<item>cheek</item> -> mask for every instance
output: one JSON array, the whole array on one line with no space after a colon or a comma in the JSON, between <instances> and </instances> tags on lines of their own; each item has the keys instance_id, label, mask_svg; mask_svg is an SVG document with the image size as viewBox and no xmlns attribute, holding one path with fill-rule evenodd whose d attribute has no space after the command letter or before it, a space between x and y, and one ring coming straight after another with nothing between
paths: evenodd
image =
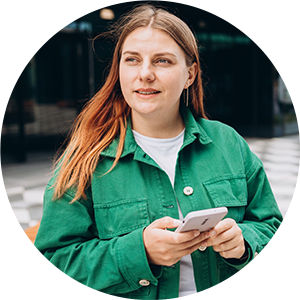
<instances>
[{"instance_id":1,"label":"cheek","mask_svg":"<svg viewBox=\"0 0 300 300\"><path fill-rule=\"evenodd\" d=\"M119 72L119 78L122 91L125 90L132 88L132 83L136 76L134 71L132 68L124 67L120 67Z\"/></svg>"},{"instance_id":2,"label":"cheek","mask_svg":"<svg viewBox=\"0 0 300 300\"><path fill-rule=\"evenodd\" d=\"M179 96L184 88L186 81L184 75L179 73L172 72L168 72L165 77L165 85L166 83L171 94L179 94Z\"/></svg>"},{"instance_id":3,"label":"cheek","mask_svg":"<svg viewBox=\"0 0 300 300\"><path fill-rule=\"evenodd\" d=\"M171 68L162 74L161 74L164 79L165 82L168 82L168 85L173 85L173 87L180 88L178 89L183 88L188 78L188 74L184 68L183 68L177 67L179 68Z\"/></svg>"},{"instance_id":4,"label":"cheek","mask_svg":"<svg viewBox=\"0 0 300 300\"><path fill-rule=\"evenodd\" d=\"M124 68L120 68L119 72L119 76L120 86L123 94L127 93L126 92L126 87L128 90L128 85L129 79L128 81L128 76L126 76L126 72Z\"/></svg>"},{"instance_id":5,"label":"cheek","mask_svg":"<svg viewBox=\"0 0 300 300\"><path fill-rule=\"evenodd\" d=\"M119 72L119 78L121 86L121 88L123 84L126 79L125 72L124 67L123 69L120 65Z\"/></svg>"},{"instance_id":6,"label":"cheek","mask_svg":"<svg viewBox=\"0 0 300 300\"><path fill-rule=\"evenodd\" d=\"M129 69L131 68L124 67L120 67L119 70L119 79L121 91L123 95L125 101L130 107L132 106L132 102L133 92L132 93L133 88L134 74L132 74L132 70Z\"/></svg>"}]
</instances>

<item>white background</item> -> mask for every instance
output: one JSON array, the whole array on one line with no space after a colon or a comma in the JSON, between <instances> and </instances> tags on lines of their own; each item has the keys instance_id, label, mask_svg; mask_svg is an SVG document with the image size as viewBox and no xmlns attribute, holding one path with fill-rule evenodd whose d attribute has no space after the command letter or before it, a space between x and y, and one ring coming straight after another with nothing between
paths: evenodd
<instances>
[{"instance_id":1,"label":"white background","mask_svg":"<svg viewBox=\"0 0 300 300\"><path fill-rule=\"evenodd\" d=\"M38 1L31 0L21 1L1 1L0 8L1 41L0 52L0 87L1 98L0 113L2 121L8 99L15 84L22 71L31 58L44 43L57 32L72 21L98 8L125 1L68 1L64 0ZM226 20L241 30L253 40L266 54L271 60L281 75L290 93L298 116L299 110L300 82L299 78L300 62L299 58L300 50L299 40L300 34L299 11L297 1L251 1L229 0L223 1L209 0L177 1L193 5L210 12ZM1 239L0 254L0 298L5 299L95 299L112 297L90 289L78 283L59 271L46 260L29 241L17 221L9 204L1 177L0 186L1 190L0 211L0 235ZM284 221L275 236L261 254L249 265L228 280L210 289L189 298L216 299L299 299L300 293L299 288L300 282L299 235L299 182L293 199Z\"/></svg>"}]
</instances>

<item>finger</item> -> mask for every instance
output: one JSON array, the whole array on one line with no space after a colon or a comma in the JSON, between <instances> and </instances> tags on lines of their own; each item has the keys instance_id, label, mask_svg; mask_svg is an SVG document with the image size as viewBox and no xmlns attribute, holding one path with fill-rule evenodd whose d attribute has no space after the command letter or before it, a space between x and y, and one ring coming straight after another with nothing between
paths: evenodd
<instances>
[{"instance_id":1,"label":"finger","mask_svg":"<svg viewBox=\"0 0 300 300\"><path fill-rule=\"evenodd\" d=\"M181 257L187 255L188 255L199 249L200 245L201 247L201 242L199 243L197 243L188 248L184 249L179 253L181 253Z\"/></svg>"},{"instance_id":2,"label":"finger","mask_svg":"<svg viewBox=\"0 0 300 300\"><path fill-rule=\"evenodd\" d=\"M212 233L214 232L216 236L229 229L236 225L236 221L230 218L227 218L222 220L211 230L210 229L210 233Z\"/></svg>"},{"instance_id":3,"label":"finger","mask_svg":"<svg viewBox=\"0 0 300 300\"><path fill-rule=\"evenodd\" d=\"M207 240L205 245L201 245L206 247L211 246L217 245L231 240L236 236L240 234L240 231L236 229L238 228L232 227L217 235L215 235Z\"/></svg>"},{"instance_id":4,"label":"finger","mask_svg":"<svg viewBox=\"0 0 300 300\"><path fill-rule=\"evenodd\" d=\"M233 249L237 247L243 247L244 243L244 240L242 236L235 236L234 238L226 242L219 244L213 246L214 251L219 252L231 251Z\"/></svg>"},{"instance_id":5,"label":"finger","mask_svg":"<svg viewBox=\"0 0 300 300\"><path fill-rule=\"evenodd\" d=\"M149 225L150 228L157 228L161 229L172 228L177 228L181 223L181 221L167 216L156 220Z\"/></svg>"},{"instance_id":6,"label":"finger","mask_svg":"<svg viewBox=\"0 0 300 300\"><path fill-rule=\"evenodd\" d=\"M188 242L194 239L200 235L200 234L199 230L190 230L192 231L184 232L172 232L173 236L173 240L172 243L178 245Z\"/></svg>"},{"instance_id":7,"label":"finger","mask_svg":"<svg viewBox=\"0 0 300 300\"><path fill-rule=\"evenodd\" d=\"M223 257L227 259L232 258L240 259L243 255L245 253L245 249L244 249L240 247L236 247L232 249L227 251L219 252L219 254Z\"/></svg>"},{"instance_id":8,"label":"finger","mask_svg":"<svg viewBox=\"0 0 300 300\"><path fill-rule=\"evenodd\" d=\"M178 249L184 250L192 247L196 245L198 245L203 242L207 240L209 236L209 233L207 232L202 232L196 237L191 240L189 240L179 245L180 248Z\"/></svg>"}]
</instances>

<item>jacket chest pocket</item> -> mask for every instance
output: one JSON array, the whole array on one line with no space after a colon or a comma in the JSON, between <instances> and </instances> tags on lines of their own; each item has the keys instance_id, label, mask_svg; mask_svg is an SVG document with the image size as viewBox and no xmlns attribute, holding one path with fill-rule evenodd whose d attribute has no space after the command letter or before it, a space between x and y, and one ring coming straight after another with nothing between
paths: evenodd
<instances>
[{"instance_id":1,"label":"jacket chest pocket","mask_svg":"<svg viewBox=\"0 0 300 300\"><path fill-rule=\"evenodd\" d=\"M210 199L215 207L219 207L224 206L228 208L228 213L225 218L232 218L237 222L241 222L244 218L247 201L247 188L246 179L244 175L240 175L234 176L230 176L226 176L214 179L208 181L203 183L204 186L208 194Z\"/></svg>"},{"instance_id":2,"label":"jacket chest pocket","mask_svg":"<svg viewBox=\"0 0 300 300\"><path fill-rule=\"evenodd\" d=\"M123 199L110 203L101 203L94 204L95 215L95 219L97 226L98 231L100 239L109 239L113 237L123 235L146 225L150 224L148 213L148 207L146 199Z\"/></svg>"}]
</instances>

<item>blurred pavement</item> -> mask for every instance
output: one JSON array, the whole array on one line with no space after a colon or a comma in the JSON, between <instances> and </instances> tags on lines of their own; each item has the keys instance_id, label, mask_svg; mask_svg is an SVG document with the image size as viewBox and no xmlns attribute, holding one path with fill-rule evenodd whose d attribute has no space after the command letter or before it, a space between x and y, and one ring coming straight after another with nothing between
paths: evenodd
<instances>
[{"instance_id":1,"label":"blurred pavement","mask_svg":"<svg viewBox=\"0 0 300 300\"><path fill-rule=\"evenodd\" d=\"M34 225L42 218L42 212L43 192L51 174L51 166L52 158L50 154L44 153L35 153L33 154L28 154L28 161L25 163L7 163L2 166L3 177L9 199L16 216L23 229ZM289 204L292 199L297 179L300 154L299 139L298 135L270 139L252 138L247 139L251 149L262 160L276 199L283 215L285 215Z\"/></svg>"}]
</instances>

